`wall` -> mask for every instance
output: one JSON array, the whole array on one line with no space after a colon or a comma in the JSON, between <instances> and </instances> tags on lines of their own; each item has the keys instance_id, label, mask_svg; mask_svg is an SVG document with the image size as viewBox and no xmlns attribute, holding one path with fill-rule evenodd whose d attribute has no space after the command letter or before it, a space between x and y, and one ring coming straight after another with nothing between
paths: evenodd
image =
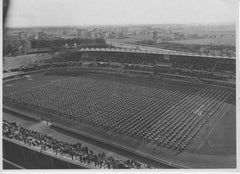
<instances>
[{"instance_id":1,"label":"wall","mask_svg":"<svg viewBox=\"0 0 240 174\"><path fill-rule=\"evenodd\" d=\"M24 168L31 169L86 169L86 167L82 166L70 161L56 157L53 156L44 152L39 152L39 151L26 146L5 138L3 138L3 158Z\"/></svg>"}]
</instances>

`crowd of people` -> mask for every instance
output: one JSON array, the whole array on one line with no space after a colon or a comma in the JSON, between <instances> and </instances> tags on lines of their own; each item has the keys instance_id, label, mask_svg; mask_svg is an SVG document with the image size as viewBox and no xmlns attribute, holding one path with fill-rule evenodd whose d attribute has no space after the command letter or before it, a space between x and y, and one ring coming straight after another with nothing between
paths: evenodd
<instances>
[{"instance_id":1,"label":"crowd of people","mask_svg":"<svg viewBox=\"0 0 240 174\"><path fill-rule=\"evenodd\" d=\"M200 80L203 78L216 80L227 81L235 80L235 72L229 71L228 70L229 73L224 73L224 70L220 68L223 67L222 65L216 66L217 70L218 68L218 73L213 73L215 72L194 70L190 68L169 67L153 66L148 66L150 65L145 66L140 64L119 64L119 65L106 62L107 63L101 62L97 62L95 63L91 63L87 66L92 67L96 67L117 68L123 68L123 70L133 70L149 72L153 73L153 75L161 73L165 73L173 75L179 75L191 77L196 78ZM44 69L63 68L68 68L70 69L75 68L79 68L83 65L82 64L81 62L67 62L61 63L63 62L60 63L48 64L34 65L36 66L21 68L22 69L16 68L10 71L13 71L11 72L26 71L34 71ZM219 74L219 73L223 73L225 74L223 75L224 74ZM228 67L230 66L226 66L224 67Z\"/></svg>"},{"instance_id":2,"label":"crowd of people","mask_svg":"<svg viewBox=\"0 0 240 174\"><path fill-rule=\"evenodd\" d=\"M63 54L56 55L52 58L47 60L43 63L39 64L33 64L27 67L14 69L11 71L32 71L36 70L45 69L56 68L81 67L83 62L93 62L88 64L90 67L100 67L122 68L124 69L144 71L158 73L167 73L175 75L182 75L189 76L200 79L203 78L211 79L215 80L230 81L234 80L236 71L235 66L235 62L231 60L225 61L225 60L218 62L217 59L200 57L193 58L189 57L177 57L165 58L164 55L144 54L137 53L105 52L80 52L70 51Z\"/></svg>"},{"instance_id":3,"label":"crowd of people","mask_svg":"<svg viewBox=\"0 0 240 174\"><path fill-rule=\"evenodd\" d=\"M183 151L199 132L201 127L205 125L209 120L214 117L217 110L222 104L231 94L229 91L218 90L200 87L188 86L173 86L164 84L160 82L154 82L154 80L145 80L133 82L130 78L106 75L90 74L86 74L75 78L61 80L42 86L25 90L18 93L10 94L4 97L4 102L19 105L34 111L35 112L43 112L50 113L57 116L59 120L63 118L68 118L88 124L94 127L99 127L107 131L113 131L117 134L137 139L171 149L174 151ZM194 110L199 111L199 114L193 114ZM147 86L142 83L149 83Z\"/></svg>"},{"instance_id":4,"label":"crowd of people","mask_svg":"<svg viewBox=\"0 0 240 174\"><path fill-rule=\"evenodd\" d=\"M90 167L93 166L94 168L115 169L123 169L134 168L138 169L143 168L153 168L148 165L138 162L132 159L124 160L117 159L111 156L108 156L104 153L95 153L86 146L84 146L80 143L76 143L72 144L58 140L51 136L46 135L36 131L26 129L22 127L14 122L10 122L6 120L3 120L3 136L16 141L21 142L32 147L38 148L41 151L50 151L56 155L67 156L71 159L79 162Z\"/></svg>"},{"instance_id":5,"label":"crowd of people","mask_svg":"<svg viewBox=\"0 0 240 174\"><path fill-rule=\"evenodd\" d=\"M184 57L176 58L174 57L168 60L164 58L164 55L151 55L136 53L124 53L118 52L114 53L110 52L71 52L66 55L58 57L54 57L51 59L46 60L43 64L30 67L26 67L21 69L23 71L31 71L41 69L57 68L66 67L81 67L83 61L89 62L93 62L88 65L91 67L103 67L122 68L124 69L145 71L157 73L166 73L178 75L182 75L194 77L199 79L203 78L226 81L232 80L236 71L234 61L230 60L217 62L216 59L204 58L194 58ZM224 75L218 74L220 73L225 73ZM20 71L17 68L16 71Z\"/></svg>"}]
</instances>

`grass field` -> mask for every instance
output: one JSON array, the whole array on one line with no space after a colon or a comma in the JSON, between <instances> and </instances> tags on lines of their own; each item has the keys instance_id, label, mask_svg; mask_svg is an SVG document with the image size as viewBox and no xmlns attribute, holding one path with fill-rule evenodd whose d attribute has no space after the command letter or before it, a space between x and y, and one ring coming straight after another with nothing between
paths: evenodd
<instances>
[{"instance_id":1,"label":"grass field","mask_svg":"<svg viewBox=\"0 0 240 174\"><path fill-rule=\"evenodd\" d=\"M63 128L68 127L103 139L106 141L114 142L120 145L157 158L166 160L185 165L200 167L227 167L235 165L234 159L229 156L234 155L235 127L230 128L234 123L234 119L226 123L229 128L225 129L215 125L221 124L226 121L221 121L225 112L219 114L217 110L213 117L212 121L207 122L199 131L182 153L175 151L168 146L159 145L152 141L150 142L140 138L141 134L137 134L137 132L152 132L156 135L167 135L169 136L174 135L174 131L178 131L177 137L181 133L178 128L173 129L173 125L183 125L183 130L192 130L185 136L190 138L197 129L196 123L186 120L181 122L180 118L193 118L197 120L206 116L208 106L200 103L201 99L205 104L207 99L211 103L219 103L220 99L215 99L210 96L201 96L199 89L202 88L211 91L222 91L221 88L216 89L205 86L187 85L176 83L171 83L160 81L141 80L141 78L119 77L104 75L83 75L74 77L59 75L48 75L44 73L32 74L30 78L22 78L18 80L7 82L3 84L3 96L16 95L28 98L27 102L31 103L34 93L37 93L37 97L44 103L48 97L52 98L51 102L58 101L60 107L65 108L70 106L75 107L74 101L87 103L88 107L83 107L83 110L78 107L77 111L83 113L87 111L88 118L94 118L94 120L84 120L84 114L76 115L84 121L78 122L67 117L63 120L58 115L38 114L36 115L46 119L51 117L51 121L61 124ZM160 129L164 125L159 121L165 116L160 114L161 110L167 112L169 119L164 123L169 125L162 130ZM62 96L70 95L71 100L66 104L60 103L67 100L64 98L59 98L59 94L65 89L65 91ZM128 115L132 108L136 112L138 107L140 112L144 114L135 114L139 117L131 122L131 117L134 118L135 113ZM184 89L190 89L196 88L195 92L184 97L185 94ZM121 120L123 128L116 131L117 120ZM54 87L47 96L42 94L50 86ZM132 132L137 130L135 137L128 133L122 134L122 130ZM99 107L97 103L102 101L103 99L107 107ZM71 87L73 93L69 95L66 90L67 85ZM77 91L80 91L84 88L86 92L82 93L83 98L78 96ZM235 119L235 110L231 109L230 115ZM206 129L211 128L211 134L205 135ZM225 105L229 103L223 103L220 109L226 109ZM175 99L168 100L167 95L175 97ZM164 90L165 95L155 93ZM223 147L212 146L216 143L220 144ZM177 96L170 93L175 90ZM135 96L130 99L126 99L127 96ZM219 137L218 132L225 136ZM149 119L155 115L154 120ZM192 98L192 103L187 102ZM231 96L228 100L235 98ZM232 106L233 101L228 104ZM161 126L154 129L154 126ZM64 109L66 114L68 109ZM108 127L114 125L112 129ZM227 93L232 92L223 90ZM211 148L208 142L211 142ZM186 110L186 114L182 113ZM112 116L113 120L109 120ZM103 126L98 124L106 124ZM65 85L58 85L63 83ZM96 104L91 105L92 102ZM166 104L164 109L164 102Z\"/></svg>"},{"instance_id":2,"label":"grass field","mask_svg":"<svg viewBox=\"0 0 240 174\"><path fill-rule=\"evenodd\" d=\"M131 137L134 139L138 139L144 142L156 144L163 148L183 151L191 143L198 134L202 127L213 118L218 116L214 114L218 109L231 94L231 92L206 88L179 86L163 84L157 87L147 87L143 85L134 83L126 78L96 75L82 75L78 77L50 76L33 76L31 80L27 79L10 82L4 84L4 96L18 103L24 103L37 110L44 110L58 114L64 114L93 126L99 127L107 131L111 130L117 134ZM15 91L16 87L19 91Z\"/></svg>"},{"instance_id":3,"label":"grass field","mask_svg":"<svg viewBox=\"0 0 240 174\"><path fill-rule=\"evenodd\" d=\"M223 114L215 124L214 122L214 126L210 128L205 139L204 143L202 143L197 151L197 153L202 154L215 154L213 155L220 154L224 155L231 154L233 155L236 154L236 118L234 112L236 112L236 107L232 105L228 106L229 109L222 111L224 113Z\"/></svg>"}]
</instances>

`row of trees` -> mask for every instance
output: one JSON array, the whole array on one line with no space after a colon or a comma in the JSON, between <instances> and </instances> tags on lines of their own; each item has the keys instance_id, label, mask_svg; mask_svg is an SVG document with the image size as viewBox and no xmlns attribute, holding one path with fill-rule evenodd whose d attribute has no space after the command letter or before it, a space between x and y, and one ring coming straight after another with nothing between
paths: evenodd
<instances>
[{"instance_id":1,"label":"row of trees","mask_svg":"<svg viewBox=\"0 0 240 174\"><path fill-rule=\"evenodd\" d=\"M80 47L83 48L107 48L111 46L107 44L106 43L104 39L83 39L75 38L73 39L65 39L45 40L47 39L41 40L30 40L24 41L4 42L3 47L3 55L6 56L15 56L25 54L26 54L30 51L31 52L33 51L30 49L44 50L53 50L65 48L67 44L68 48ZM35 52L40 52L42 51L37 51L35 50ZM25 48L29 48L27 50L27 52Z\"/></svg>"},{"instance_id":2,"label":"row of trees","mask_svg":"<svg viewBox=\"0 0 240 174\"><path fill-rule=\"evenodd\" d=\"M70 46L76 44L76 45L85 46L97 46L95 47L106 45L106 43L104 39L83 39L76 38L72 39L65 39L47 40L31 40L32 48L36 49L45 48L57 48L64 47L66 44Z\"/></svg>"}]
</instances>

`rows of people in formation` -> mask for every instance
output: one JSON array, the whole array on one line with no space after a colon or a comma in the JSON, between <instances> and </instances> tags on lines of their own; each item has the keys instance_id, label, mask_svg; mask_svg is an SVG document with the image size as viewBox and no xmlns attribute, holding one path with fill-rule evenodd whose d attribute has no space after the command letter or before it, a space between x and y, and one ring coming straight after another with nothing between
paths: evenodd
<instances>
[{"instance_id":1,"label":"rows of people in formation","mask_svg":"<svg viewBox=\"0 0 240 174\"><path fill-rule=\"evenodd\" d=\"M109 76L93 75L87 75L65 80L61 80L39 87L25 90L21 92L11 94L4 97L8 101L14 103L23 104L28 107L37 111L44 111L54 113L59 116L65 116L91 125L100 127L106 130L111 130L118 134L128 136L174 150L183 151L199 132L201 128L213 118L217 110L221 107L224 102L231 94L230 92L221 90L206 88L186 86L176 86L163 84L154 88L142 85L138 85L127 78Z\"/></svg>"},{"instance_id":2,"label":"rows of people in formation","mask_svg":"<svg viewBox=\"0 0 240 174\"><path fill-rule=\"evenodd\" d=\"M89 167L100 168L112 169L112 168L116 169L118 168L122 169L127 168L153 168L148 165L138 162L132 159L123 160L117 159L111 156L108 156L104 153L95 153L86 146L84 146L80 143L76 143L72 144L65 142L59 140L51 136L46 135L36 131L26 129L22 127L14 122L10 122L6 120L3 120L3 136L16 141L21 142L32 147L38 148L40 151L44 151L53 153L56 155L67 156L71 159L79 162Z\"/></svg>"}]
</instances>

